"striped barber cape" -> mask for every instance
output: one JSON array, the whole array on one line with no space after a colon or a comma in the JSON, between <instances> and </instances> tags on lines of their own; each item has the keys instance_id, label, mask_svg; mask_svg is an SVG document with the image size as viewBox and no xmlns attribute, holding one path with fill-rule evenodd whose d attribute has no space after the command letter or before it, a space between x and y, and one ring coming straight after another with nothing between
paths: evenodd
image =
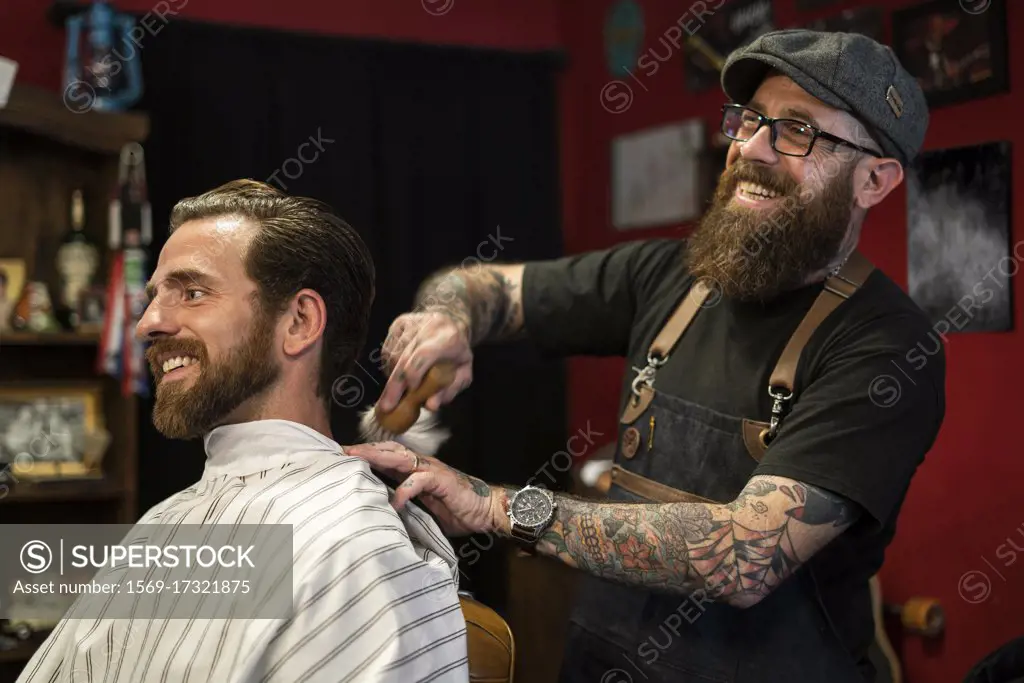
<instances>
[{"instance_id":1,"label":"striped barber cape","mask_svg":"<svg viewBox=\"0 0 1024 683\"><path fill-rule=\"evenodd\" d=\"M126 608L109 595L83 595L23 669L17 683L215 683L468 682L466 626L458 599L457 555L432 518L411 505L400 514L391 507L388 488L370 472L367 462L345 454L336 442L303 425L283 420L263 420L219 427L205 437L207 460L202 479L147 511L135 526L153 525L170 530L182 526L281 525L292 538L291 595L284 594L285 611L270 618L147 618ZM115 599L141 602L144 596L125 596L122 591Z\"/></svg>"}]
</instances>

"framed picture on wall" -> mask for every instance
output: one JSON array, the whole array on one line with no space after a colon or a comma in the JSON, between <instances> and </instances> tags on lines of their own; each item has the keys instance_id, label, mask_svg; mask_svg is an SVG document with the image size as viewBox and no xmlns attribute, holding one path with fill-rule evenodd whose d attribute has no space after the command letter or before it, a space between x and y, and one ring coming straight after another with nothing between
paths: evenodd
<instances>
[{"instance_id":1,"label":"framed picture on wall","mask_svg":"<svg viewBox=\"0 0 1024 683\"><path fill-rule=\"evenodd\" d=\"M612 141L612 222L615 230L625 230L672 225L698 218L702 207L701 165L705 134L703 119L693 119L686 121L640 131L618 137Z\"/></svg>"},{"instance_id":2,"label":"framed picture on wall","mask_svg":"<svg viewBox=\"0 0 1024 683\"><path fill-rule=\"evenodd\" d=\"M988 332L1013 330L1012 274L1017 270L1019 257L1011 248L1011 146L1008 141L980 145L923 152L907 170L908 224L908 289L911 296L936 324L944 320L947 333L983 331Z\"/></svg>"},{"instance_id":3,"label":"framed picture on wall","mask_svg":"<svg viewBox=\"0 0 1024 683\"><path fill-rule=\"evenodd\" d=\"M691 92L702 91L719 86L721 71L727 58L731 52L751 42L761 35L773 29L773 17L772 0L729 0L712 14L701 18L707 22L686 38L684 45L685 78L687 90Z\"/></svg>"},{"instance_id":4,"label":"framed picture on wall","mask_svg":"<svg viewBox=\"0 0 1024 683\"><path fill-rule=\"evenodd\" d=\"M884 44L883 13L882 8L875 6L867 6L853 9L848 9L825 18L805 24L804 28L817 31L836 32L859 33Z\"/></svg>"},{"instance_id":5,"label":"framed picture on wall","mask_svg":"<svg viewBox=\"0 0 1024 683\"><path fill-rule=\"evenodd\" d=\"M892 45L902 64L917 80L924 92L930 106L940 106L1008 91L1009 82L1005 0L990 0L984 4L967 1L931 0L923 4L893 12ZM972 7L982 7L981 11L971 11Z\"/></svg>"}]
</instances>

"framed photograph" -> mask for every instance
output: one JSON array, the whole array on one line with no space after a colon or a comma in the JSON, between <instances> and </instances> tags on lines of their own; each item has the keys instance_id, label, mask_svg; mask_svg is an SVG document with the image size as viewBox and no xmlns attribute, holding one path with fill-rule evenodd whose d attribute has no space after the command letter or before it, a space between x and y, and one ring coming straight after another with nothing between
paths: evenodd
<instances>
[{"instance_id":1,"label":"framed photograph","mask_svg":"<svg viewBox=\"0 0 1024 683\"><path fill-rule=\"evenodd\" d=\"M67 478L97 478L101 476L101 462L110 441L102 411L102 391L99 385L49 386L5 386L0 387L0 470L8 466L15 481L23 479L32 481Z\"/></svg>"},{"instance_id":2,"label":"framed photograph","mask_svg":"<svg viewBox=\"0 0 1024 683\"><path fill-rule=\"evenodd\" d=\"M704 124L702 119L693 119L680 123L649 129L618 137L612 143L612 223L617 231L670 225L698 218L701 210L701 153L704 147Z\"/></svg>"},{"instance_id":3,"label":"framed photograph","mask_svg":"<svg viewBox=\"0 0 1024 683\"><path fill-rule=\"evenodd\" d=\"M806 24L804 28L817 31L834 32L859 33L884 44L883 13L882 8L875 6L867 6L853 9L848 9L831 16Z\"/></svg>"},{"instance_id":4,"label":"framed photograph","mask_svg":"<svg viewBox=\"0 0 1024 683\"><path fill-rule=\"evenodd\" d=\"M908 199L908 293L937 325L941 321L948 332L999 332L1013 329L1012 275L1017 269L1018 256L1011 247L1011 147L1009 141L923 152L906 172Z\"/></svg>"},{"instance_id":5,"label":"framed photograph","mask_svg":"<svg viewBox=\"0 0 1024 683\"><path fill-rule=\"evenodd\" d=\"M22 292L26 279L26 265L23 260L12 258L0 258L0 332L12 330L11 319Z\"/></svg>"},{"instance_id":6,"label":"framed photograph","mask_svg":"<svg viewBox=\"0 0 1024 683\"><path fill-rule=\"evenodd\" d=\"M772 0L730 0L706 18L706 22L686 38L684 46L685 78L687 91L698 92L720 86L721 70L730 53L773 29L773 19Z\"/></svg>"},{"instance_id":7,"label":"framed photograph","mask_svg":"<svg viewBox=\"0 0 1024 683\"><path fill-rule=\"evenodd\" d=\"M946 0L931 0L924 4L893 12L893 48L904 67L918 80L930 106L939 106L1005 92L1009 86L1005 0L992 0L983 11L969 12L959 3Z\"/></svg>"},{"instance_id":8,"label":"framed photograph","mask_svg":"<svg viewBox=\"0 0 1024 683\"><path fill-rule=\"evenodd\" d=\"M722 174L725 170L731 142L720 130L716 130L714 134L710 136L708 143L701 155L701 169L700 173L701 183L700 195L702 199L702 211L706 209L712 202Z\"/></svg>"}]
</instances>

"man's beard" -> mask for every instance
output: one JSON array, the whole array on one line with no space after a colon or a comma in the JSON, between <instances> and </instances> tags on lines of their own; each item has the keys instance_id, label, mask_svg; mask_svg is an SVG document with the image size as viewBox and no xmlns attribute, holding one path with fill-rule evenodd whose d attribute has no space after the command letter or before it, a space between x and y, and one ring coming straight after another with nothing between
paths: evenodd
<instances>
[{"instance_id":1,"label":"man's beard","mask_svg":"<svg viewBox=\"0 0 1024 683\"><path fill-rule=\"evenodd\" d=\"M224 360L211 364L204 345L198 340L190 338L162 338L155 341L147 352L147 357L158 382L153 417L154 426L167 438L188 439L202 436L221 424L242 403L264 391L278 379L280 369L271 356L274 320L261 312L255 316L248 338L235 345ZM160 382L163 373L155 359L165 353L172 353L176 356L191 356L199 360L198 375L188 388L183 380Z\"/></svg>"},{"instance_id":2,"label":"man's beard","mask_svg":"<svg viewBox=\"0 0 1024 683\"><path fill-rule=\"evenodd\" d=\"M809 276L828 267L838 254L845 240L853 209L852 176L855 164L846 162L838 174L827 182L823 190L815 192L795 182L792 178L747 161L740 160L722 174L710 208L688 241L685 264L693 276L720 290L724 296L743 301L769 301L785 291L803 286ZM762 211L730 204L740 181L753 182L777 193L779 197L773 209Z\"/></svg>"}]
</instances>

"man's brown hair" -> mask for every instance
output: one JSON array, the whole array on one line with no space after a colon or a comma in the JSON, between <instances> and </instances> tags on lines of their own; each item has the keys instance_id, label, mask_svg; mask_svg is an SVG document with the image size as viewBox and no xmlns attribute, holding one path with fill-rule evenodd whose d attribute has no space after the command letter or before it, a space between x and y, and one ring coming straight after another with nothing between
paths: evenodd
<instances>
[{"instance_id":1,"label":"man's brown hair","mask_svg":"<svg viewBox=\"0 0 1024 683\"><path fill-rule=\"evenodd\" d=\"M235 180L198 196L180 200L171 211L170 228L172 232L188 221L235 215L251 221L258 227L243 258L247 275L257 283L258 302L264 314L275 316L283 311L292 297L303 288L313 289L323 298L327 311L317 395L329 403L334 381L350 371L366 340L370 312L375 294L375 268L368 249L356 231L322 202L310 198L290 196L267 184L252 180Z\"/></svg>"}]
</instances>

